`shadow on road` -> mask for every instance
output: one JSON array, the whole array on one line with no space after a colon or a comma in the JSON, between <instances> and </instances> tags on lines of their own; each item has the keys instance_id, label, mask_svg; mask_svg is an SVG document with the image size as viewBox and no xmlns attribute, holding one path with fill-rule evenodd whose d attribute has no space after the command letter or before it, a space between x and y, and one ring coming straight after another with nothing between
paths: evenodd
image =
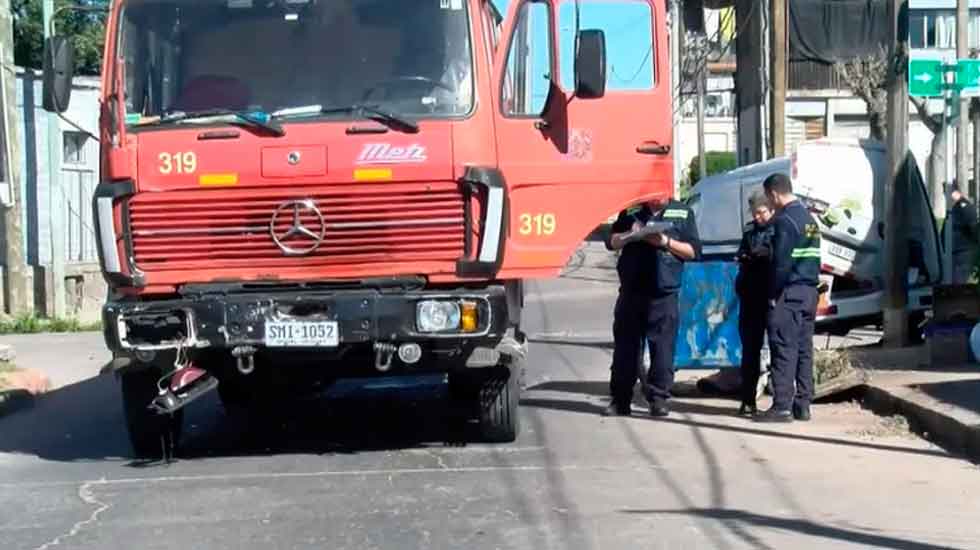
<instances>
[{"instance_id":1,"label":"shadow on road","mask_svg":"<svg viewBox=\"0 0 980 550\"><path fill-rule=\"evenodd\" d=\"M917 389L938 400L951 405L975 412L980 414L980 380L961 380L917 385Z\"/></svg>"},{"instance_id":2,"label":"shadow on road","mask_svg":"<svg viewBox=\"0 0 980 550\"><path fill-rule=\"evenodd\" d=\"M228 415L213 393L186 407L183 439L176 458L225 457L276 454L344 454L413 448L434 444L460 446L475 440L473 426L462 421L450 421L456 417L443 396L429 393L387 400L354 397L291 404L275 417L253 423ZM0 453L26 454L53 461L115 461L132 466L147 466L142 462L135 462L127 437L118 384L111 375L105 374L52 392L39 399L32 408L0 418Z\"/></svg>"},{"instance_id":3,"label":"shadow on road","mask_svg":"<svg viewBox=\"0 0 980 550\"><path fill-rule=\"evenodd\" d=\"M529 343L534 343L554 345L561 345L587 347L603 349L613 349L614 345L613 341L576 339L577 340L558 338L552 338L537 336L533 336L528 339Z\"/></svg>"},{"instance_id":4,"label":"shadow on road","mask_svg":"<svg viewBox=\"0 0 980 550\"><path fill-rule=\"evenodd\" d=\"M867 546L874 548L898 550L929 550L950 549L950 546L940 546L869 533L865 531L844 529L803 520L769 516L740 510L717 508L700 509L696 508L675 510L654 510L632 509L621 510L622 513L640 515L677 515L687 517L693 516L716 520L726 525L740 524L754 528L766 528L783 530L798 534Z\"/></svg>"}]
</instances>

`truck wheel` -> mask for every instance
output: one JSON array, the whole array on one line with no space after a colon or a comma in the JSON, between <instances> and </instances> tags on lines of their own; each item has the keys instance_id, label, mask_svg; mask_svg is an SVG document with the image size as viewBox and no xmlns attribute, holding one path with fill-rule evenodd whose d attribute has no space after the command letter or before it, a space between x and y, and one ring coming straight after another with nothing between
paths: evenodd
<instances>
[{"instance_id":1,"label":"truck wheel","mask_svg":"<svg viewBox=\"0 0 980 550\"><path fill-rule=\"evenodd\" d=\"M142 370L125 372L121 374L121 384L125 418L129 437L132 448L138 458L160 458L175 449L180 438L183 421L183 410L170 415L161 415L149 409L148 405L157 394L157 382L161 375L157 369L151 368Z\"/></svg>"},{"instance_id":2,"label":"truck wheel","mask_svg":"<svg viewBox=\"0 0 980 550\"><path fill-rule=\"evenodd\" d=\"M517 362L506 367L491 368L480 384L478 393L479 413L479 427L481 436L484 441L495 443L506 443L515 441L520 429L519 413L520 383L523 366L521 362Z\"/></svg>"},{"instance_id":3,"label":"truck wheel","mask_svg":"<svg viewBox=\"0 0 980 550\"><path fill-rule=\"evenodd\" d=\"M227 413L237 415L249 408L250 400L247 390L242 384L223 380L220 381L217 389L220 400Z\"/></svg>"}]
</instances>

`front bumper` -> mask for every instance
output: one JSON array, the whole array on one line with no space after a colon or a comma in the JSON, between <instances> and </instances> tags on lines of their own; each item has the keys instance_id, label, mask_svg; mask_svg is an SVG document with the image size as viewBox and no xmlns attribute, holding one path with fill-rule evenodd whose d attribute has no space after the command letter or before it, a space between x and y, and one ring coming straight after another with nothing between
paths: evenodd
<instances>
[{"instance_id":1,"label":"front bumper","mask_svg":"<svg viewBox=\"0 0 980 550\"><path fill-rule=\"evenodd\" d=\"M508 329L507 301L503 285L476 290L467 289L447 291L427 290L394 292L368 289L344 291L294 291L278 293L218 293L155 301L111 301L103 307L106 345L116 354L129 354L142 351L177 349L232 349L242 347L264 348L266 321L297 320L337 321L340 348L377 342L392 343L409 342L451 344L455 342L481 344L500 341ZM475 331L467 333L421 333L416 328L416 303L431 299L462 299L477 302L480 320Z\"/></svg>"}]
</instances>

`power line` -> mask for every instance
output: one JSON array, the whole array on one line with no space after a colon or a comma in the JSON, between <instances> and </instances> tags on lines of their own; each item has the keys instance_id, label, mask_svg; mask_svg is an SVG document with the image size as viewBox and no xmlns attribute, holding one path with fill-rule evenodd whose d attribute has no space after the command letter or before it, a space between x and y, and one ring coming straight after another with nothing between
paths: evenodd
<instances>
[{"instance_id":1,"label":"power line","mask_svg":"<svg viewBox=\"0 0 980 550\"><path fill-rule=\"evenodd\" d=\"M643 58L638 69L635 72L629 79L624 79L617 74L616 71L615 66L611 66L612 75L622 83L627 84L631 84L640 74L644 69L647 61L651 56L653 49L653 45L651 44Z\"/></svg>"}]
</instances>

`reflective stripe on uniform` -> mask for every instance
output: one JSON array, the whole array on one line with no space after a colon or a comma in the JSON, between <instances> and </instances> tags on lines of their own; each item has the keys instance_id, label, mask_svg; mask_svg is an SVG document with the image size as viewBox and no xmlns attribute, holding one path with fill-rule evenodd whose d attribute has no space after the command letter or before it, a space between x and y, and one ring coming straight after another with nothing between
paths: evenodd
<instances>
[{"instance_id":1,"label":"reflective stripe on uniform","mask_svg":"<svg viewBox=\"0 0 980 550\"><path fill-rule=\"evenodd\" d=\"M812 247L810 248L797 248L792 250L791 257L794 258L821 258L821 252L819 247Z\"/></svg>"},{"instance_id":2,"label":"reflective stripe on uniform","mask_svg":"<svg viewBox=\"0 0 980 550\"><path fill-rule=\"evenodd\" d=\"M664 211L663 218L688 219L688 211L683 209L668 209Z\"/></svg>"}]
</instances>

